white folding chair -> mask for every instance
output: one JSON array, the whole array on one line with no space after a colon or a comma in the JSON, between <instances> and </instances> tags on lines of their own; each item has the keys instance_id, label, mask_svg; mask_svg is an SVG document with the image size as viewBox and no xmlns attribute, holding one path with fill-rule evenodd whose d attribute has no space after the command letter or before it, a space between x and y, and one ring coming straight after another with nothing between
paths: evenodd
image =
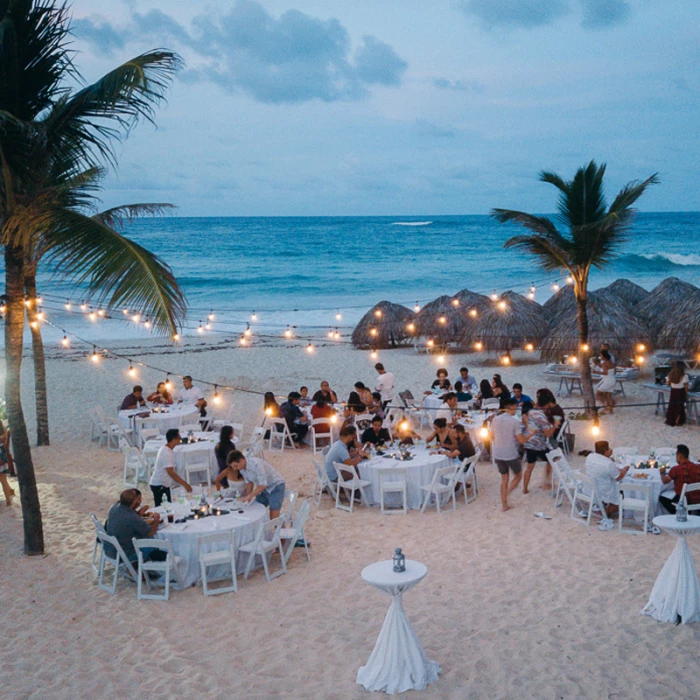
<instances>
[{"instance_id":1,"label":"white folding chair","mask_svg":"<svg viewBox=\"0 0 700 700\"><path fill-rule=\"evenodd\" d=\"M100 553L102 546L102 541L97 537L97 533L101 532L106 534L104 527L97 518L93 512L90 512L89 515L95 528L95 533L96 533L91 562L92 568L95 574L97 574L99 565Z\"/></svg>"},{"instance_id":2,"label":"white folding chair","mask_svg":"<svg viewBox=\"0 0 700 700\"><path fill-rule=\"evenodd\" d=\"M481 410L492 410L500 408L500 400L497 398L488 398L482 400L481 406Z\"/></svg>"},{"instance_id":3,"label":"white folding chair","mask_svg":"<svg viewBox=\"0 0 700 700\"><path fill-rule=\"evenodd\" d=\"M126 443L123 439L120 442L120 447L124 455L124 463L123 482L125 486L130 486L135 488L138 486L139 478L147 472L147 469L139 449Z\"/></svg>"},{"instance_id":4,"label":"white folding chair","mask_svg":"<svg viewBox=\"0 0 700 700\"><path fill-rule=\"evenodd\" d=\"M424 513L430 502L432 496L435 496L436 509L438 514L441 514L441 500L444 495L447 494L446 504L451 498L453 503L453 511L456 510L456 499L455 488L458 472L462 465L460 463L436 469L433 475L432 481L428 484L421 487L426 493L421 509L421 513Z\"/></svg>"},{"instance_id":5,"label":"white folding chair","mask_svg":"<svg viewBox=\"0 0 700 700\"><path fill-rule=\"evenodd\" d=\"M261 427L257 427L253 429L248 446L245 452L246 457L252 456L262 458L264 453L264 441L265 429Z\"/></svg>"},{"instance_id":6,"label":"white folding chair","mask_svg":"<svg viewBox=\"0 0 700 700\"><path fill-rule=\"evenodd\" d=\"M90 438L91 442L95 440L99 440L101 446L106 434L106 427L97 406L93 406L90 410L91 431Z\"/></svg>"},{"instance_id":7,"label":"white folding chair","mask_svg":"<svg viewBox=\"0 0 700 700\"><path fill-rule=\"evenodd\" d=\"M580 471L574 470L572 473L575 480L575 486L572 501L572 506L570 514L570 518L576 522L590 526L591 518L595 506L599 509L603 519L607 518L603 504L599 494L595 480L587 475ZM587 503L587 513L582 514L578 512L576 507L579 502Z\"/></svg>"},{"instance_id":8,"label":"white folding chair","mask_svg":"<svg viewBox=\"0 0 700 700\"><path fill-rule=\"evenodd\" d=\"M181 418L181 422L178 429L179 429L181 436L184 435L186 436L189 433L196 433L201 432L202 428L199 423L188 423L182 422L183 419Z\"/></svg>"},{"instance_id":9,"label":"white folding chair","mask_svg":"<svg viewBox=\"0 0 700 700\"><path fill-rule=\"evenodd\" d=\"M374 416L368 412L355 415L354 420L354 424L359 436L366 430L371 427Z\"/></svg>"},{"instance_id":10,"label":"white folding chair","mask_svg":"<svg viewBox=\"0 0 700 700\"><path fill-rule=\"evenodd\" d=\"M700 509L700 503L690 504L687 503L687 494L690 493L700 491L700 483L696 483L690 484L686 483L683 486L679 500L680 502L685 500L688 512L699 511Z\"/></svg>"},{"instance_id":11,"label":"white folding chair","mask_svg":"<svg viewBox=\"0 0 700 700\"><path fill-rule=\"evenodd\" d=\"M197 538L197 546L203 591L204 596L216 595L229 592L237 592L235 530L202 535ZM222 565L230 566L232 583L228 586L209 588L209 582L207 574L208 567Z\"/></svg>"},{"instance_id":12,"label":"white folding chair","mask_svg":"<svg viewBox=\"0 0 700 700\"><path fill-rule=\"evenodd\" d=\"M95 410L100 419L102 432L99 445L106 443L108 451L115 452L120 452L119 440L123 435L130 443L130 439L127 436L132 432L130 428L128 432L124 430L119 422L106 419L101 407L97 406Z\"/></svg>"},{"instance_id":13,"label":"white folding chair","mask_svg":"<svg viewBox=\"0 0 700 700\"><path fill-rule=\"evenodd\" d=\"M619 531L646 535L649 528L649 519L651 508L651 484L647 483L621 483L617 486L619 493L619 511L618 515L619 523ZM623 510L644 514L643 527L641 531L636 529L627 528L623 528ZM643 494L642 498L638 497Z\"/></svg>"},{"instance_id":14,"label":"white folding chair","mask_svg":"<svg viewBox=\"0 0 700 700\"><path fill-rule=\"evenodd\" d=\"M284 498L281 515L283 522L283 526L291 526L294 519L294 511L296 504L298 494L290 489L285 488ZM285 504L286 501L286 508Z\"/></svg>"},{"instance_id":15,"label":"white folding chair","mask_svg":"<svg viewBox=\"0 0 700 700\"><path fill-rule=\"evenodd\" d=\"M253 566L256 555L261 556L267 582L286 573L286 563L280 533L283 518L279 517L259 525L254 541L245 545L239 546L239 551L247 553L248 557L245 569L244 578L248 578ZM279 551L281 562L280 569L274 573L270 574L268 557L272 556L275 551Z\"/></svg>"},{"instance_id":16,"label":"white folding chair","mask_svg":"<svg viewBox=\"0 0 700 700\"><path fill-rule=\"evenodd\" d=\"M638 454L638 448L629 446L621 446L613 448L613 458L622 457L628 455L632 456Z\"/></svg>"},{"instance_id":17,"label":"white folding chair","mask_svg":"<svg viewBox=\"0 0 700 700\"><path fill-rule=\"evenodd\" d=\"M329 418L321 418L317 419L313 419L310 424L310 433L311 445L314 456L315 455L320 452L323 447L332 444L332 430Z\"/></svg>"},{"instance_id":18,"label":"white folding chair","mask_svg":"<svg viewBox=\"0 0 700 700\"><path fill-rule=\"evenodd\" d=\"M336 485L329 478L324 465L320 462L313 458L311 459L315 469L316 475L312 500L316 506L320 505L321 498L324 488L335 501L336 497Z\"/></svg>"},{"instance_id":19,"label":"white folding chair","mask_svg":"<svg viewBox=\"0 0 700 700\"><path fill-rule=\"evenodd\" d=\"M179 569L184 565L184 559L174 556L169 539L165 540L150 538L140 539L134 538L132 539L137 556L138 570L137 599L164 600L169 600L171 581L171 573L175 579L176 584L180 583ZM162 581L165 591L161 594L155 593L143 593L142 586L144 579L150 591L151 582L148 578L148 572L154 572L160 574L160 578L153 583L157 584ZM166 559L162 561L152 561L145 558L144 549L155 549L166 553Z\"/></svg>"},{"instance_id":20,"label":"white folding chair","mask_svg":"<svg viewBox=\"0 0 700 700\"><path fill-rule=\"evenodd\" d=\"M301 504L295 518L290 527L282 527L280 530L280 539L284 542L288 542L287 547L284 553L284 560L286 565L296 544L301 540L305 549L307 561L310 561L310 557L304 527L310 513L310 506L308 500L304 499Z\"/></svg>"},{"instance_id":21,"label":"white folding chair","mask_svg":"<svg viewBox=\"0 0 700 700\"><path fill-rule=\"evenodd\" d=\"M115 537L108 535L104 529L96 530L96 535L101 544L101 549L98 570L98 586L113 595L116 590L117 581L120 574L124 576L129 575L135 583L137 580L138 576L131 563L126 556L119 542ZM105 568L106 564L110 564L114 569L111 587L104 582ZM114 555L109 555L105 549L105 545L111 546L116 551Z\"/></svg>"},{"instance_id":22,"label":"white folding chair","mask_svg":"<svg viewBox=\"0 0 700 700\"><path fill-rule=\"evenodd\" d=\"M369 502L364 489L372 483L368 480L364 480L360 478L357 469L354 465L349 465L342 463L334 462L333 466L338 477L336 487L336 498L335 505L336 509L344 510L353 513L355 498L355 490L360 490L360 503L369 507ZM340 503L341 490L345 491L349 501L349 506ZM351 474L349 478L345 475Z\"/></svg>"},{"instance_id":23,"label":"white folding chair","mask_svg":"<svg viewBox=\"0 0 700 700\"><path fill-rule=\"evenodd\" d=\"M456 483L461 484L464 493L465 505L475 500L478 495L478 480L476 472L476 466L480 456L478 450L472 457L466 458L462 461L457 473ZM472 494L471 498L468 495L468 490L471 486Z\"/></svg>"},{"instance_id":24,"label":"white folding chair","mask_svg":"<svg viewBox=\"0 0 700 700\"><path fill-rule=\"evenodd\" d=\"M281 418L268 418L269 431L268 448L271 451L283 452L286 446L289 446L293 449L297 448L285 420ZM273 447L274 442L277 446Z\"/></svg>"},{"instance_id":25,"label":"white folding chair","mask_svg":"<svg viewBox=\"0 0 700 700\"><path fill-rule=\"evenodd\" d=\"M676 448L669 446L665 446L663 447L657 447L652 450L654 454L657 461L669 461L675 458Z\"/></svg>"},{"instance_id":26,"label":"white folding chair","mask_svg":"<svg viewBox=\"0 0 700 700\"><path fill-rule=\"evenodd\" d=\"M158 440L161 436L160 430L157 428L144 428L142 427L138 434L138 444L143 451L146 443L150 440Z\"/></svg>"},{"instance_id":27,"label":"white folding chair","mask_svg":"<svg viewBox=\"0 0 700 700\"><path fill-rule=\"evenodd\" d=\"M406 469L402 468L386 468L378 470L379 479L380 503L381 514L407 514L407 480ZM397 508L387 508L385 504L385 495L389 493L400 493L402 498L401 506Z\"/></svg>"},{"instance_id":28,"label":"white folding chair","mask_svg":"<svg viewBox=\"0 0 700 700\"><path fill-rule=\"evenodd\" d=\"M217 413L214 416L210 421L210 426L215 430L220 430L223 426L228 425L232 425L233 415L233 411L234 407L232 403L225 414Z\"/></svg>"},{"instance_id":29,"label":"white folding chair","mask_svg":"<svg viewBox=\"0 0 700 700\"><path fill-rule=\"evenodd\" d=\"M569 456L569 445L567 437L570 432L570 423L567 417L562 424L557 435L556 442L556 446L563 451L566 456Z\"/></svg>"},{"instance_id":30,"label":"white folding chair","mask_svg":"<svg viewBox=\"0 0 700 700\"><path fill-rule=\"evenodd\" d=\"M551 494L555 499L555 507L559 507L562 503L559 499L563 493L572 503L573 499L573 495L576 485L572 470L561 448L547 452L546 456L548 461L552 468L552 490ZM555 490L555 481L556 483L556 493Z\"/></svg>"},{"instance_id":31,"label":"white folding chair","mask_svg":"<svg viewBox=\"0 0 700 700\"><path fill-rule=\"evenodd\" d=\"M199 475L199 479L198 483L206 484L207 488L211 487L210 464L210 456L209 449L183 449L185 478L189 484L193 484L193 475ZM203 474L204 478L200 478Z\"/></svg>"}]
</instances>

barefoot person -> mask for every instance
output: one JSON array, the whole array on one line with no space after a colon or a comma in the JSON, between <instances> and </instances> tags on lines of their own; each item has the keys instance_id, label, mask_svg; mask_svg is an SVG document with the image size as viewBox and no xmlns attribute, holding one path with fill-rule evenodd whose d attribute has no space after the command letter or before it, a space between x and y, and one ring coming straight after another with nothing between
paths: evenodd
<instances>
[{"instance_id":1,"label":"barefoot person","mask_svg":"<svg viewBox=\"0 0 700 700\"><path fill-rule=\"evenodd\" d=\"M551 424L545 412L547 406L546 397L539 397L537 407L532 408L531 404L524 403L522 407L523 421L527 429L532 431L532 437L524 443L527 465L523 480L523 493L527 495L531 476L537 461L546 463L545 475L542 488L551 488L551 469L546 457L549 446L548 440L556 431L556 426Z\"/></svg>"},{"instance_id":2,"label":"barefoot person","mask_svg":"<svg viewBox=\"0 0 700 700\"><path fill-rule=\"evenodd\" d=\"M600 355L600 366L602 377L595 388L597 398L607 406L607 412L613 414L615 404L613 394L616 384L615 369L615 365L608 350L601 348Z\"/></svg>"},{"instance_id":3,"label":"barefoot person","mask_svg":"<svg viewBox=\"0 0 700 700\"><path fill-rule=\"evenodd\" d=\"M11 506L12 502L12 498L15 494L14 490L10 486L7 479L11 471L11 458L9 448L9 435L5 430L4 426L0 420L0 481L6 501L7 506Z\"/></svg>"},{"instance_id":4,"label":"barefoot person","mask_svg":"<svg viewBox=\"0 0 700 700\"><path fill-rule=\"evenodd\" d=\"M494 418L491 425L493 454L496 465L501 476L501 487L500 492L503 512L508 511L511 507L508 502L508 494L517 487L521 479L521 459L519 453L519 446L524 444L535 434L535 430L522 434L523 424L515 417L517 402L514 398L504 402L504 411ZM511 471L515 477L509 486L509 475Z\"/></svg>"}]
</instances>

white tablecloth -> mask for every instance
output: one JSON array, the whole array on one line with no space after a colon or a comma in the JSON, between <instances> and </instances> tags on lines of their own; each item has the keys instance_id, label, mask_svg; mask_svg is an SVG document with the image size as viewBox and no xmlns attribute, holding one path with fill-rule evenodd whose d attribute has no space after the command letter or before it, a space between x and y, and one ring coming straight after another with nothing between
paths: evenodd
<instances>
[{"instance_id":1,"label":"white tablecloth","mask_svg":"<svg viewBox=\"0 0 700 700\"><path fill-rule=\"evenodd\" d=\"M358 669L356 681L369 691L383 691L389 693L401 693L412 689L421 690L437 679L441 670L438 664L428 659L402 605L402 594L427 576L427 567L422 563L412 560L405 560L406 572L394 573L392 559L366 566L361 573L362 578L372 586L392 596L392 603L386 615L374 648L366 665Z\"/></svg>"},{"instance_id":2,"label":"white tablecloth","mask_svg":"<svg viewBox=\"0 0 700 700\"><path fill-rule=\"evenodd\" d=\"M659 470L655 468L639 470L640 469L631 468L621 482L626 484L639 482L651 485L651 499L652 513L654 516L668 514L659 501L659 495L665 491L669 491L673 492L670 496L675 495L673 484L663 484ZM623 455L621 466L637 464L648 460L648 456L642 455ZM641 479L635 478L635 474L646 475L647 479ZM639 493L638 497L643 497L643 493ZM675 464L674 460L671 465Z\"/></svg>"},{"instance_id":3,"label":"white tablecloth","mask_svg":"<svg viewBox=\"0 0 700 700\"><path fill-rule=\"evenodd\" d=\"M174 554L183 558L187 564L183 576L184 587L195 585L200 582L200 571L198 558L197 541L198 536L209 533L235 530L237 548L254 540L258 528L268 519L268 509L262 505L255 502L243 508L244 512L240 514L237 512L219 516L212 516L196 520L189 520L182 524L174 523L158 530L156 537L169 540ZM228 570L230 576L230 567L222 566L210 567L207 572L208 579L213 580L223 578ZM248 554L239 553L237 557L237 572L243 572L247 560ZM222 504L223 509L234 508L232 505ZM173 505L177 518L178 512L178 503Z\"/></svg>"},{"instance_id":4,"label":"white tablecloth","mask_svg":"<svg viewBox=\"0 0 700 700\"><path fill-rule=\"evenodd\" d=\"M151 421L155 421L162 435L172 428L179 428L181 420L185 423L198 423L200 415L199 409L194 406L185 404L179 405L176 404L171 406L164 406L159 408L157 413L151 412L146 420ZM145 408L120 411L118 415L119 421L124 429L133 429L135 434L139 434L143 419L136 417L141 414L149 411Z\"/></svg>"},{"instance_id":5,"label":"white tablecloth","mask_svg":"<svg viewBox=\"0 0 700 700\"><path fill-rule=\"evenodd\" d=\"M425 495L420 486L430 484L436 469L450 465L451 459L443 455L430 455L428 449L423 447L411 447L414 456L413 460L405 461L387 457L377 456L369 460L361 462L358 467L361 478L372 482L365 490L370 504L380 504L380 484L379 475L382 470L406 469L407 491L407 504L409 509L420 509ZM394 506L400 503L401 495L396 493L386 493L385 498L385 505Z\"/></svg>"},{"instance_id":6,"label":"white tablecloth","mask_svg":"<svg viewBox=\"0 0 700 700\"><path fill-rule=\"evenodd\" d=\"M186 453L191 453L197 451L204 451L208 453L210 479L213 483L219 473L218 464L215 454L215 447L218 440L218 433L213 433L201 432L194 435L203 439L199 442L185 445L179 445L175 447L174 452L176 467L176 472L180 477L185 478L184 462ZM144 455L149 456L154 456L165 442L163 438L155 440L148 440L144 446Z\"/></svg>"},{"instance_id":7,"label":"white tablecloth","mask_svg":"<svg viewBox=\"0 0 700 700\"><path fill-rule=\"evenodd\" d=\"M688 521L684 523L678 522L675 515L662 515L654 518L653 523L663 530L677 537L676 547L664 565L654 585L648 602L641 612L663 622L680 622L684 624L700 621L700 587L694 563L686 542L686 535L700 532L700 516L688 516Z\"/></svg>"}]
</instances>

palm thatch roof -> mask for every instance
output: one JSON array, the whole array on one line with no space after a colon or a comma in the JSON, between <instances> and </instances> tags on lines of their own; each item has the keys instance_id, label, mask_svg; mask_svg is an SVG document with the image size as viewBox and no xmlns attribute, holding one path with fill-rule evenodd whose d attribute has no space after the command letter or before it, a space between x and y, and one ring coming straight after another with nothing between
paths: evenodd
<instances>
[{"instance_id":1,"label":"palm thatch roof","mask_svg":"<svg viewBox=\"0 0 700 700\"><path fill-rule=\"evenodd\" d=\"M470 322L469 309L460 302L455 305L455 297L443 295L425 305L415 317L416 335L433 338L437 342L444 344L454 341L462 334Z\"/></svg>"},{"instance_id":2,"label":"palm thatch roof","mask_svg":"<svg viewBox=\"0 0 700 700\"><path fill-rule=\"evenodd\" d=\"M549 315L541 305L514 292L508 291L501 295L497 301L489 301L489 305L470 325L460 339L463 345L474 350L474 343L481 342L485 351L505 352L531 345L528 349L533 349L539 346L540 342L547 334L549 325Z\"/></svg>"},{"instance_id":3,"label":"palm thatch roof","mask_svg":"<svg viewBox=\"0 0 700 700\"><path fill-rule=\"evenodd\" d=\"M386 301L380 301L365 314L353 331L351 339L354 346L363 348L374 347L379 349L399 346L411 340L413 336L408 327L415 317L415 313L406 307Z\"/></svg>"},{"instance_id":4,"label":"palm thatch roof","mask_svg":"<svg viewBox=\"0 0 700 700\"><path fill-rule=\"evenodd\" d=\"M635 356L637 345L642 342L648 351L653 349L652 337L648 329L634 317L619 297L605 288L590 293L588 297L587 310L589 333L589 343L593 348L604 342L608 342L618 361L623 362ZM564 355L578 354L580 345L577 315L575 311L568 315L559 315L559 319L541 344L541 356L544 361L557 361Z\"/></svg>"},{"instance_id":5,"label":"palm thatch roof","mask_svg":"<svg viewBox=\"0 0 700 700\"><path fill-rule=\"evenodd\" d=\"M604 288L613 293L625 303L627 307L631 309L632 307L648 298L651 293L640 286L624 278L621 278Z\"/></svg>"},{"instance_id":6,"label":"palm thatch roof","mask_svg":"<svg viewBox=\"0 0 700 700\"><path fill-rule=\"evenodd\" d=\"M655 335L659 333L670 315L675 315L678 308L687 301L694 300L700 307L700 288L674 277L666 279L654 288L646 299L635 306L633 310L636 316L643 320Z\"/></svg>"},{"instance_id":7,"label":"palm thatch roof","mask_svg":"<svg viewBox=\"0 0 700 700\"><path fill-rule=\"evenodd\" d=\"M700 301L694 297L688 297L684 302L674 309L673 315L667 315L667 319L657 334L656 341L657 348L662 348L692 355L700 352Z\"/></svg>"},{"instance_id":8,"label":"palm thatch roof","mask_svg":"<svg viewBox=\"0 0 700 700\"><path fill-rule=\"evenodd\" d=\"M465 288L454 295L454 299L457 299L460 303L460 305L466 309L468 313L473 309L476 310L477 314L488 306L490 301L488 297Z\"/></svg>"},{"instance_id":9,"label":"palm thatch roof","mask_svg":"<svg viewBox=\"0 0 700 700\"><path fill-rule=\"evenodd\" d=\"M549 314L551 324L555 324L560 318L562 314L568 316L576 313L576 303L573 286L566 285L561 288L544 303L543 308Z\"/></svg>"}]
</instances>

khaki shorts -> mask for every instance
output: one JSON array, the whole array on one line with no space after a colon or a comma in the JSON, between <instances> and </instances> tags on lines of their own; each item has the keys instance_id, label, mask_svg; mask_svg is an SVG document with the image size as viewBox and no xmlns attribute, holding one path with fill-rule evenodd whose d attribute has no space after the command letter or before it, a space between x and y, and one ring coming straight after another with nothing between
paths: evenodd
<instances>
[{"instance_id":1,"label":"khaki shorts","mask_svg":"<svg viewBox=\"0 0 700 700\"><path fill-rule=\"evenodd\" d=\"M509 470L516 475L520 473L522 466L522 462L520 458L518 458L511 460L504 460L494 459L499 472L502 476L508 474Z\"/></svg>"}]
</instances>

